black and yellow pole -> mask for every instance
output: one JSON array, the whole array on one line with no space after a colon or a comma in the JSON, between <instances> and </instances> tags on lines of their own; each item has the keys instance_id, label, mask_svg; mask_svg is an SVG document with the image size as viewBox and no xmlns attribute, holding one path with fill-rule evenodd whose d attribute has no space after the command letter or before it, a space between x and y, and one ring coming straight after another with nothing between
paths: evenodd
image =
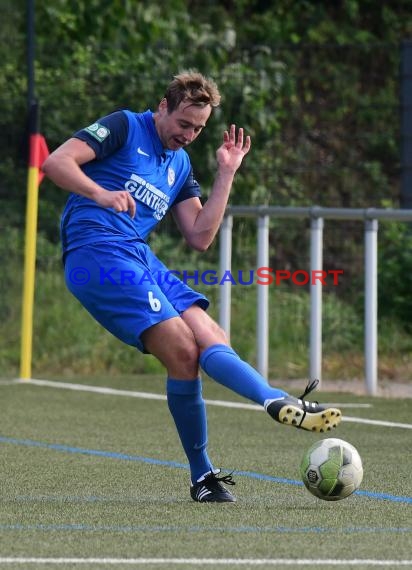
<instances>
[{"instance_id":1,"label":"black and yellow pole","mask_svg":"<svg viewBox=\"0 0 412 570\"><path fill-rule=\"evenodd\" d=\"M29 154L27 184L25 238L24 261L24 270L21 338L21 368L20 375L21 379L31 379L33 328L33 315L35 284L36 251L39 185L43 176L40 170L41 165L48 153L47 146L44 138L35 128L29 135ZM29 122L37 123L37 105L33 105L31 111L33 115Z\"/></svg>"},{"instance_id":2,"label":"black and yellow pole","mask_svg":"<svg viewBox=\"0 0 412 570\"><path fill-rule=\"evenodd\" d=\"M35 284L36 251L39 185L43 177L40 169L42 163L48 154L47 144L44 138L39 132L39 108L34 96L34 0L27 0L28 42L28 113L29 117L28 126L29 148L27 186L24 266L23 287L21 341L20 374L21 379L29 380L31 376L33 336L33 315Z\"/></svg>"}]
</instances>

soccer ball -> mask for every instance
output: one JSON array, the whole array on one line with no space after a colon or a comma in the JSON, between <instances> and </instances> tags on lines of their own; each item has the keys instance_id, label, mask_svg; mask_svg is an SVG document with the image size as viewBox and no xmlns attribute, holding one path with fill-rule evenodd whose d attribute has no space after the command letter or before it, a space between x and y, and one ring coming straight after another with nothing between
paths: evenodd
<instances>
[{"instance_id":1,"label":"soccer ball","mask_svg":"<svg viewBox=\"0 0 412 570\"><path fill-rule=\"evenodd\" d=\"M300 464L300 471L303 482L307 489L318 498L328 501L337 501L347 497L360 487L363 476L363 470L362 461L358 452L354 446L343 440L335 438L327 438L314 443L305 453Z\"/></svg>"}]
</instances>

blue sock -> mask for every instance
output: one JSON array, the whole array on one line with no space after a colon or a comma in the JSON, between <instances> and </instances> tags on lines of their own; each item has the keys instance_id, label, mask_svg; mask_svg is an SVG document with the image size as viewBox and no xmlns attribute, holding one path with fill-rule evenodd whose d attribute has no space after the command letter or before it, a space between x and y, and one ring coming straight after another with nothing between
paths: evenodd
<instances>
[{"instance_id":1,"label":"blue sock","mask_svg":"<svg viewBox=\"0 0 412 570\"><path fill-rule=\"evenodd\" d=\"M207 374L216 381L240 395L253 401L263 406L266 399L277 399L289 395L282 390L271 387L265 379L251 366L240 358L232 348L226 345L220 344L209 346L200 356L200 365Z\"/></svg>"},{"instance_id":2,"label":"blue sock","mask_svg":"<svg viewBox=\"0 0 412 570\"><path fill-rule=\"evenodd\" d=\"M190 465L192 483L209 471L214 470L207 453L207 420L205 403L202 397L202 387L200 378L191 381L168 378L166 387L168 406L173 418L183 447Z\"/></svg>"}]
</instances>

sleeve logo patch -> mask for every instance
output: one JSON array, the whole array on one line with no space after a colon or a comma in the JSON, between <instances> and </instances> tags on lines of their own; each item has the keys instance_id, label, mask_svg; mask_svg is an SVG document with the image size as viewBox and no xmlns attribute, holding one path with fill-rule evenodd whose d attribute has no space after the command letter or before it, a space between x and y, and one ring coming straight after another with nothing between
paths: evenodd
<instances>
[{"instance_id":1,"label":"sleeve logo patch","mask_svg":"<svg viewBox=\"0 0 412 570\"><path fill-rule=\"evenodd\" d=\"M109 136L110 132L110 130L104 126L98 123L94 123L85 128L86 133L87 132L95 138L100 142L102 142Z\"/></svg>"}]
</instances>

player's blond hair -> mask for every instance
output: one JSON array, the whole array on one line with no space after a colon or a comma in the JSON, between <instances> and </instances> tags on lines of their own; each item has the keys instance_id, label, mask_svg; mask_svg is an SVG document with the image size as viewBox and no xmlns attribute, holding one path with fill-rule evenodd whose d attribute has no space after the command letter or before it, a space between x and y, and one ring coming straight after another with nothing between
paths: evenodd
<instances>
[{"instance_id":1,"label":"player's blond hair","mask_svg":"<svg viewBox=\"0 0 412 570\"><path fill-rule=\"evenodd\" d=\"M168 111L170 114L179 106L182 101L187 101L191 104L197 106L204 107L208 105L212 107L217 107L220 103L221 96L215 82L211 79L194 70L190 70L179 73L175 76L168 86L164 96L167 101Z\"/></svg>"}]
</instances>

